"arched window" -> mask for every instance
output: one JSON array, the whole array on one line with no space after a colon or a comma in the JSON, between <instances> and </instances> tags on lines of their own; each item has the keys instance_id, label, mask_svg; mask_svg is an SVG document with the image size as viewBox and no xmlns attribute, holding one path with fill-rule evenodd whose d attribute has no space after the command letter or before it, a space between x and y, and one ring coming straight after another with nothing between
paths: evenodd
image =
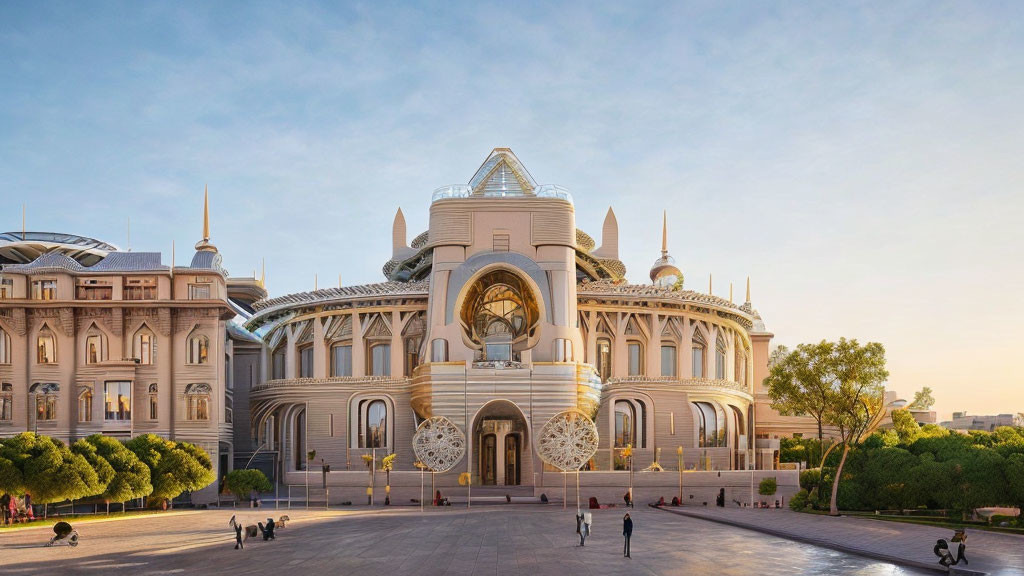
<instances>
[{"instance_id":1,"label":"arched window","mask_svg":"<svg viewBox=\"0 0 1024 576\"><path fill-rule=\"evenodd\" d=\"M692 361L692 378L704 378L704 362L706 347L706 343L699 330L695 328L693 333L691 349Z\"/></svg>"},{"instance_id":2,"label":"arched window","mask_svg":"<svg viewBox=\"0 0 1024 576\"><path fill-rule=\"evenodd\" d=\"M676 346L671 344L663 344L661 348L661 375L664 377L676 377L677 357L677 353Z\"/></svg>"},{"instance_id":3,"label":"arched window","mask_svg":"<svg viewBox=\"0 0 1024 576\"><path fill-rule=\"evenodd\" d=\"M331 349L331 375L335 377L348 377L352 376L352 346L350 342L334 344Z\"/></svg>"},{"instance_id":4,"label":"arched window","mask_svg":"<svg viewBox=\"0 0 1024 576\"><path fill-rule=\"evenodd\" d=\"M370 375L377 376L391 376L391 346L387 343L376 343L371 345L368 354L370 358Z\"/></svg>"},{"instance_id":5,"label":"arched window","mask_svg":"<svg viewBox=\"0 0 1024 576\"><path fill-rule=\"evenodd\" d=\"M98 334L90 334L86 339L85 359L87 364L95 364L104 361L106 358L106 352L102 335Z\"/></svg>"},{"instance_id":6,"label":"arched window","mask_svg":"<svg viewBox=\"0 0 1024 576\"><path fill-rule=\"evenodd\" d=\"M203 335L196 335L190 337L188 341L187 356L187 363L192 364L207 364L209 360L209 339Z\"/></svg>"},{"instance_id":7,"label":"arched window","mask_svg":"<svg viewBox=\"0 0 1024 576\"><path fill-rule=\"evenodd\" d=\"M373 400L368 405L366 411L366 424L364 432L365 448L384 448L387 444L387 408L386 403L382 400Z\"/></svg>"},{"instance_id":8,"label":"arched window","mask_svg":"<svg viewBox=\"0 0 1024 576\"><path fill-rule=\"evenodd\" d=\"M718 446L717 438L718 422L717 414L714 406L708 402L693 402L694 412L698 430L697 435L697 441L698 447L709 448Z\"/></svg>"},{"instance_id":9,"label":"arched window","mask_svg":"<svg viewBox=\"0 0 1024 576\"><path fill-rule=\"evenodd\" d=\"M628 362L628 374L631 376L638 376L643 374L643 351L641 343L636 341L632 341L627 344Z\"/></svg>"},{"instance_id":10,"label":"arched window","mask_svg":"<svg viewBox=\"0 0 1024 576\"><path fill-rule=\"evenodd\" d=\"M493 361L500 362L518 360L518 352L524 349L540 318L539 308L533 291L523 279L514 273L504 270L496 270L482 276L468 288L464 298L460 318L466 336L476 349L476 359L480 361Z\"/></svg>"},{"instance_id":11,"label":"arched window","mask_svg":"<svg viewBox=\"0 0 1024 576\"><path fill-rule=\"evenodd\" d=\"M204 383L196 383L187 385L185 389L187 420L192 421L208 421L210 418L210 410L211 390L210 386Z\"/></svg>"},{"instance_id":12,"label":"arched window","mask_svg":"<svg viewBox=\"0 0 1024 576\"><path fill-rule=\"evenodd\" d=\"M726 344L720 333L716 342L716 379L726 379Z\"/></svg>"},{"instance_id":13,"label":"arched window","mask_svg":"<svg viewBox=\"0 0 1024 576\"><path fill-rule=\"evenodd\" d=\"M742 386L746 386L746 356L738 342L736 346L735 363L735 380Z\"/></svg>"},{"instance_id":14,"label":"arched window","mask_svg":"<svg viewBox=\"0 0 1024 576\"><path fill-rule=\"evenodd\" d=\"M306 417L306 412L303 408L296 415L293 420L293 430L295 466L295 470L305 470L307 465Z\"/></svg>"},{"instance_id":15,"label":"arched window","mask_svg":"<svg viewBox=\"0 0 1024 576\"><path fill-rule=\"evenodd\" d=\"M611 376L611 366L612 362L611 345L610 339L606 338L599 338L597 341L597 371L602 381L607 381Z\"/></svg>"},{"instance_id":16,"label":"arched window","mask_svg":"<svg viewBox=\"0 0 1024 576\"><path fill-rule=\"evenodd\" d=\"M148 388L148 396L149 418L150 420L155 421L159 419L158 404L158 383L151 383Z\"/></svg>"},{"instance_id":17,"label":"arched window","mask_svg":"<svg viewBox=\"0 0 1024 576\"><path fill-rule=\"evenodd\" d=\"M11 340L7 332L0 328L0 364L11 364Z\"/></svg>"},{"instance_id":18,"label":"arched window","mask_svg":"<svg viewBox=\"0 0 1024 576\"><path fill-rule=\"evenodd\" d=\"M78 399L78 422L91 422L93 419L93 393L91 387L82 387Z\"/></svg>"},{"instance_id":19,"label":"arched window","mask_svg":"<svg viewBox=\"0 0 1024 576\"><path fill-rule=\"evenodd\" d=\"M45 384L37 383L32 385L29 391L35 398L35 413L37 421L53 421L57 419L57 398L59 394L60 388L59 384L53 383L47 383Z\"/></svg>"},{"instance_id":20,"label":"arched window","mask_svg":"<svg viewBox=\"0 0 1024 576\"><path fill-rule=\"evenodd\" d=\"M52 333L48 330L42 330L37 337L37 363L42 364L48 364L57 362L56 357L55 339Z\"/></svg>"},{"instance_id":21,"label":"arched window","mask_svg":"<svg viewBox=\"0 0 1024 576\"><path fill-rule=\"evenodd\" d=\"M154 364L155 359L156 341L155 336L145 327L136 332L134 341L133 356L138 360L140 365L149 365Z\"/></svg>"},{"instance_id":22,"label":"arched window","mask_svg":"<svg viewBox=\"0 0 1024 576\"><path fill-rule=\"evenodd\" d=\"M631 403L627 401L620 400L615 402L614 406L615 416L615 448L623 448L629 445L636 446L636 416L635 409Z\"/></svg>"}]
</instances>

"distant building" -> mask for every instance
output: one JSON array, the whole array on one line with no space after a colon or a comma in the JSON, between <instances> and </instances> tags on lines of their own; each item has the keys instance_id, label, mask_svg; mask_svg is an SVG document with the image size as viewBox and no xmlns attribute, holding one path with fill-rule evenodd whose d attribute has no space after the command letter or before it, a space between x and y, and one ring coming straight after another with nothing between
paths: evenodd
<instances>
[{"instance_id":1,"label":"distant building","mask_svg":"<svg viewBox=\"0 0 1024 576\"><path fill-rule=\"evenodd\" d=\"M941 426L954 430L978 430L990 432L1001 426L1024 426L1024 416L1022 413L1012 414L1005 414L981 416L969 415L965 412L953 412L953 420L941 422Z\"/></svg>"}]
</instances>

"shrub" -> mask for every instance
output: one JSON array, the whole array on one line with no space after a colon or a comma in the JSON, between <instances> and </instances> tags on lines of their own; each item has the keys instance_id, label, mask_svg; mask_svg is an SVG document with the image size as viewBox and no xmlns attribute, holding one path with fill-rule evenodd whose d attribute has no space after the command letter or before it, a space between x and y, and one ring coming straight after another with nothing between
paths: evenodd
<instances>
[{"instance_id":1,"label":"shrub","mask_svg":"<svg viewBox=\"0 0 1024 576\"><path fill-rule=\"evenodd\" d=\"M267 492L273 489L271 484L263 472L256 469L235 469L228 473L226 477L227 488L239 499L247 495L254 490L257 492Z\"/></svg>"},{"instance_id":2,"label":"shrub","mask_svg":"<svg viewBox=\"0 0 1024 576\"><path fill-rule=\"evenodd\" d=\"M153 491L150 469L130 450L118 440L101 434L95 434L79 442L85 442L94 447L98 455L107 461L112 468L113 474L102 496L106 502L124 502L149 495Z\"/></svg>"},{"instance_id":3,"label":"shrub","mask_svg":"<svg viewBox=\"0 0 1024 576\"><path fill-rule=\"evenodd\" d=\"M805 489L801 489L791 498L788 505L791 510L798 511L802 511L806 509L810 506L809 492Z\"/></svg>"},{"instance_id":4,"label":"shrub","mask_svg":"<svg viewBox=\"0 0 1024 576\"><path fill-rule=\"evenodd\" d=\"M777 481L775 477L770 477L762 479L759 485L759 494L763 496L771 496L775 494L777 490Z\"/></svg>"},{"instance_id":5,"label":"shrub","mask_svg":"<svg viewBox=\"0 0 1024 576\"><path fill-rule=\"evenodd\" d=\"M818 486L821 476L821 469L808 469L801 471L799 478L799 485L804 491L809 492Z\"/></svg>"},{"instance_id":6,"label":"shrub","mask_svg":"<svg viewBox=\"0 0 1024 576\"><path fill-rule=\"evenodd\" d=\"M185 442L177 443L152 434L145 434L133 438L124 445L150 468L153 489L152 496L158 499L173 499L183 492L199 490L214 482L216 478L212 470L212 463L207 453L201 447Z\"/></svg>"}]
</instances>

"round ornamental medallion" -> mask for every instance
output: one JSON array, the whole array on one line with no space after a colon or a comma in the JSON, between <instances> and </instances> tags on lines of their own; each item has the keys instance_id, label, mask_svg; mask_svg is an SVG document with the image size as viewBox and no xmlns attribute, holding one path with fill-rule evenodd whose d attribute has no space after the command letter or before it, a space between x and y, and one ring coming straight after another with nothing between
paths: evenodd
<instances>
[{"instance_id":1,"label":"round ornamental medallion","mask_svg":"<svg viewBox=\"0 0 1024 576\"><path fill-rule=\"evenodd\" d=\"M420 424L413 438L413 448L417 459L433 472L446 472L453 468L464 456L466 449L466 437L455 424L445 417L431 417Z\"/></svg>"},{"instance_id":2,"label":"round ornamental medallion","mask_svg":"<svg viewBox=\"0 0 1024 576\"><path fill-rule=\"evenodd\" d=\"M585 414L578 410L568 410L552 417L542 428L539 434L537 450L543 461L563 471L577 471L594 456L598 446L599 436L596 424Z\"/></svg>"}]
</instances>

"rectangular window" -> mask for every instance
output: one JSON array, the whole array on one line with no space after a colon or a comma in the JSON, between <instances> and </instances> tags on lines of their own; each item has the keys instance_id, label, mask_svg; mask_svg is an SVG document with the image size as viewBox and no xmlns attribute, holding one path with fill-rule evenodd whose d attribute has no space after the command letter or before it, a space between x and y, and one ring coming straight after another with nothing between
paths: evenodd
<instances>
[{"instance_id":1,"label":"rectangular window","mask_svg":"<svg viewBox=\"0 0 1024 576\"><path fill-rule=\"evenodd\" d=\"M42 364L56 363L54 337L51 335L39 336L37 342L37 363Z\"/></svg>"},{"instance_id":2,"label":"rectangular window","mask_svg":"<svg viewBox=\"0 0 1024 576\"><path fill-rule=\"evenodd\" d=\"M285 357L285 351L282 349L274 353L272 357L272 377L276 380L280 380L285 378L285 366L286 362Z\"/></svg>"},{"instance_id":3,"label":"rectangular window","mask_svg":"<svg viewBox=\"0 0 1024 576\"><path fill-rule=\"evenodd\" d=\"M104 404L105 420L110 421L131 421L131 395L132 383L127 381L105 382Z\"/></svg>"},{"instance_id":4,"label":"rectangular window","mask_svg":"<svg viewBox=\"0 0 1024 576\"><path fill-rule=\"evenodd\" d=\"M152 300L157 299L157 280L154 278L124 278L123 297L124 300Z\"/></svg>"},{"instance_id":5,"label":"rectangular window","mask_svg":"<svg viewBox=\"0 0 1024 576\"><path fill-rule=\"evenodd\" d=\"M13 299L13 279L0 278L0 299Z\"/></svg>"},{"instance_id":6,"label":"rectangular window","mask_svg":"<svg viewBox=\"0 0 1024 576\"><path fill-rule=\"evenodd\" d=\"M192 394L187 396L188 410L188 420L193 421L209 421L209 406L210 400L209 395L203 394Z\"/></svg>"},{"instance_id":7,"label":"rectangular window","mask_svg":"<svg viewBox=\"0 0 1024 576\"><path fill-rule=\"evenodd\" d=\"M189 284L188 288L189 300L203 300L210 299L210 284Z\"/></svg>"},{"instance_id":8,"label":"rectangular window","mask_svg":"<svg viewBox=\"0 0 1024 576\"><path fill-rule=\"evenodd\" d=\"M390 376L390 344L381 344L371 347L371 366L372 370L371 375L378 376Z\"/></svg>"},{"instance_id":9,"label":"rectangular window","mask_svg":"<svg viewBox=\"0 0 1024 576\"><path fill-rule=\"evenodd\" d=\"M611 370L611 347L609 339L599 339L597 343L597 369L602 381L606 381L610 378Z\"/></svg>"},{"instance_id":10,"label":"rectangular window","mask_svg":"<svg viewBox=\"0 0 1024 576\"><path fill-rule=\"evenodd\" d=\"M431 362L448 362L448 351L447 340L442 338L438 338L431 341Z\"/></svg>"},{"instance_id":11,"label":"rectangular window","mask_svg":"<svg viewBox=\"0 0 1024 576\"><path fill-rule=\"evenodd\" d=\"M628 374L631 376L637 376L641 375L641 345L638 343L628 343L627 347L628 353Z\"/></svg>"},{"instance_id":12,"label":"rectangular window","mask_svg":"<svg viewBox=\"0 0 1024 576\"><path fill-rule=\"evenodd\" d=\"M36 394L36 417L37 421L51 421L56 420L56 394Z\"/></svg>"},{"instance_id":13,"label":"rectangular window","mask_svg":"<svg viewBox=\"0 0 1024 576\"><path fill-rule=\"evenodd\" d=\"M312 378L313 376L314 363L313 350L314 350L313 346L309 346L300 350L300 372L299 377L304 378Z\"/></svg>"},{"instance_id":14,"label":"rectangular window","mask_svg":"<svg viewBox=\"0 0 1024 576\"><path fill-rule=\"evenodd\" d=\"M93 394L91 389L88 389L79 394L78 415L79 422L91 422L93 415Z\"/></svg>"},{"instance_id":15,"label":"rectangular window","mask_svg":"<svg viewBox=\"0 0 1024 576\"><path fill-rule=\"evenodd\" d=\"M0 329L0 364L11 364L11 341L9 335L2 329Z\"/></svg>"},{"instance_id":16,"label":"rectangular window","mask_svg":"<svg viewBox=\"0 0 1024 576\"><path fill-rule=\"evenodd\" d=\"M332 371L331 375L335 377L348 377L352 375L352 346L347 344L345 345L336 345L332 347Z\"/></svg>"},{"instance_id":17,"label":"rectangular window","mask_svg":"<svg viewBox=\"0 0 1024 576\"><path fill-rule=\"evenodd\" d=\"M158 420L158 403L157 394L151 393L149 396L149 418L154 421Z\"/></svg>"},{"instance_id":18,"label":"rectangular window","mask_svg":"<svg viewBox=\"0 0 1024 576\"><path fill-rule=\"evenodd\" d=\"M692 349L692 378L703 378L704 370L703 371L704 349L701 347L695 345Z\"/></svg>"},{"instance_id":19,"label":"rectangular window","mask_svg":"<svg viewBox=\"0 0 1024 576\"><path fill-rule=\"evenodd\" d=\"M56 299L56 280L40 280L32 282L32 299L37 300L52 300Z\"/></svg>"},{"instance_id":20,"label":"rectangular window","mask_svg":"<svg viewBox=\"0 0 1024 576\"><path fill-rule=\"evenodd\" d=\"M511 348L511 344L486 344L486 360L489 362L507 362L512 360Z\"/></svg>"},{"instance_id":21,"label":"rectangular window","mask_svg":"<svg viewBox=\"0 0 1024 576\"><path fill-rule=\"evenodd\" d=\"M152 335L143 333L138 336L138 355L139 363L143 365L148 365L152 364Z\"/></svg>"},{"instance_id":22,"label":"rectangular window","mask_svg":"<svg viewBox=\"0 0 1024 576\"><path fill-rule=\"evenodd\" d=\"M102 340L100 336L96 335L87 337L86 344L86 364L95 364L103 360L102 351Z\"/></svg>"},{"instance_id":23,"label":"rectangular window","mask_svg":"<svg viewBox=\"0 0 1024 576\"><path fill-rule=\"evenodd\" d=\"M510 248L510 237L509 233L499 233L495 232L493 235L493 243L492 247L494 252L509 252Z\"/></svg>"},{"instance_id":24,"label":"rectangular window","mask_svg":"<svg viewBox=\"0 0 1024 576\"><path fill-rule=\"evenodd\" d=\"M675 346L662 346L661 351L661 375L667 377L675 377L676 375L677 355Z\"/></svg>"},{"instance_id":25,"label":"rectangular window","mask_svg":"<svg viewBox=\"0 0 1024 576\"><path fill-rule=\"evenodd\" d=\"M11 383L3 383L0 387L0 422L9 422L13 421L13 388Z\"/></svg>"},{"instance_id":26,"label":"rectangular window","mask_svg":"<svg viewBox=\"0 0 1024 576\"><path fill-rule=\"evenodd\" d=\"M76 300L111 300L113 291L112 284L108 281L86 279L84 280L79 280L76 285Z\"/></svg>"}]
</instances>

